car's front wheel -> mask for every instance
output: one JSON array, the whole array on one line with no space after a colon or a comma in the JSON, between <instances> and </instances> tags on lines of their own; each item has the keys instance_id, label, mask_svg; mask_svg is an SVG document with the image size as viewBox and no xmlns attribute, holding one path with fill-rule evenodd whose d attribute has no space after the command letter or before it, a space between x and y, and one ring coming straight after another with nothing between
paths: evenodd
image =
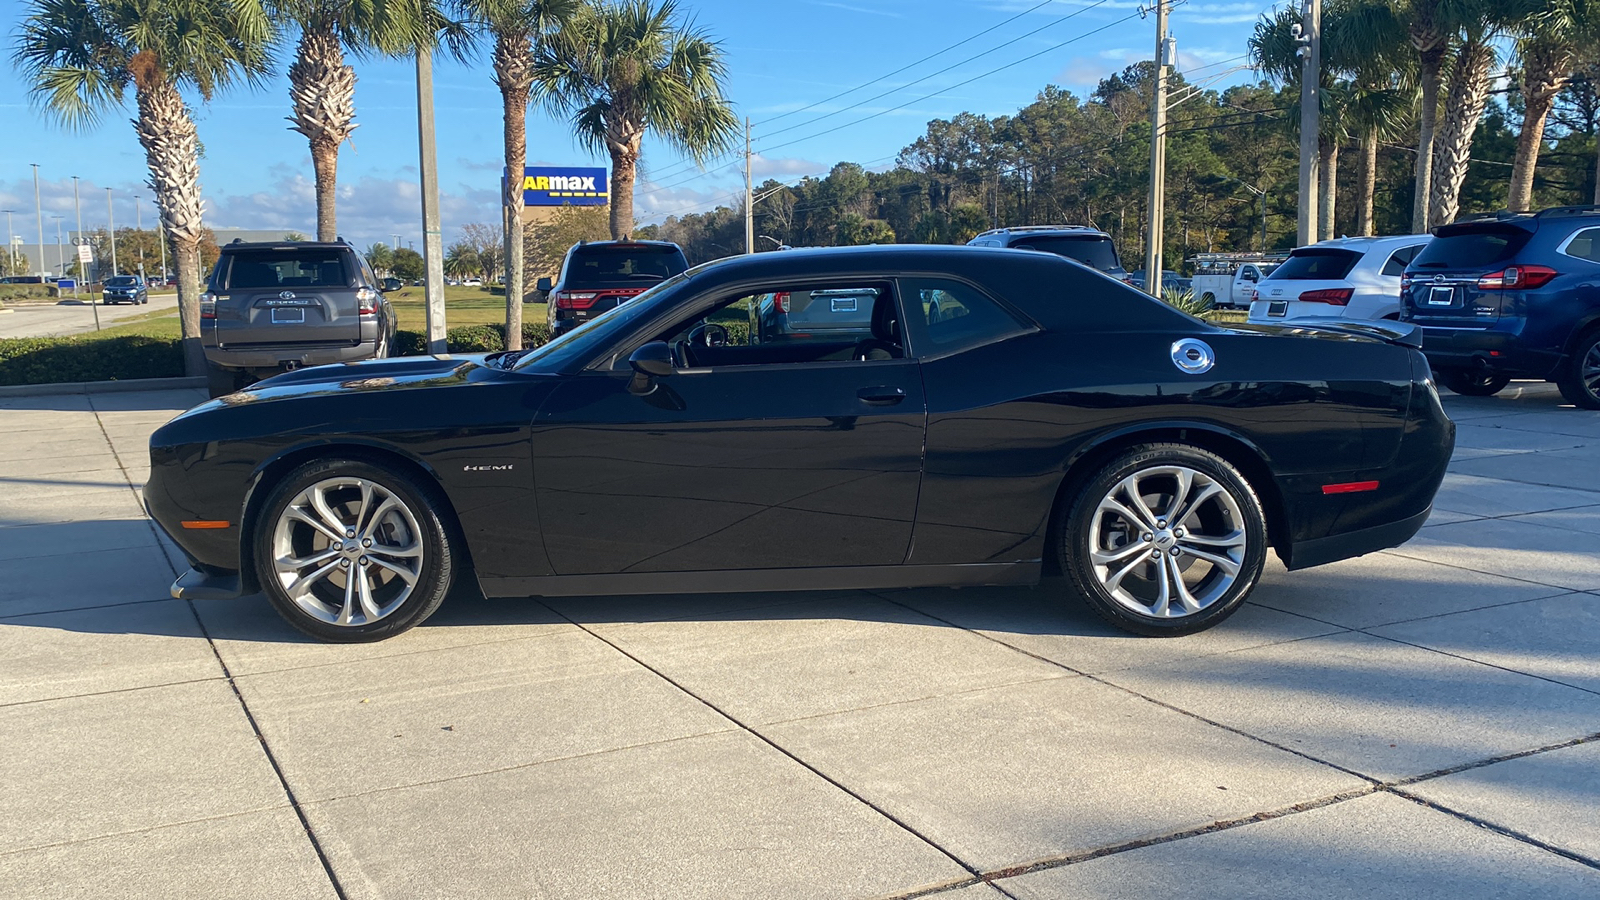
<instances>
[{"instance_id":1,"label":"car's front wheel","mask_svg":"<svg viewBox=\"0 0 1600 900\"><path fill-rule=\"evenodd\" d=\"M402 472L361 460L337 459L310 462L296 469L274 487L264 504L252 539L258 580L274 608L296 629L329 642L370 642L388 638L416 626L438 609L453 582L452 539L436 510L444 507L433 491Z\"/></svg>"},{"instance_id":2,"label":"car's front wheel","mask_svg":"<svg viewBox=\"0 0 1600 900\"><path fill-rule=\"evenodd\" d=\"M1120 628L1148 636L1177 636L1201 631L1224 620L1242 604L1261 576L1267 549L1265 516L1257 496L1242 475L1219 455L1189 445L1164 443L1135 446L1112 460L1082 486L1055 528L1060 567L1080 594L1101 617Z\"/></svg>"},{"instance_id":3,"label":"car's front wheel","mask_svg":"<svg viewBox=\"0 0 1600 900\"><path fill-rule=\"evenodd\" d=\"M1564 364L1557 382L1563 396L1569 402L1582 409L1600 409L1600 329L1581 337L1577 346Z\"/></svg>"},{"instance_id":4,"label":"car's front wheel","mask_svg":"<svg viewBox=\"0 0 1600 900\"><path fill-rule=\"evenodd\" d=\"M1440 383L1457 395L1480 397L1492 396L1506 387L1511 379L1509 375L1483 370L1455 369L1444 369L1436 372Z\"/></svg>"}]
</instances>

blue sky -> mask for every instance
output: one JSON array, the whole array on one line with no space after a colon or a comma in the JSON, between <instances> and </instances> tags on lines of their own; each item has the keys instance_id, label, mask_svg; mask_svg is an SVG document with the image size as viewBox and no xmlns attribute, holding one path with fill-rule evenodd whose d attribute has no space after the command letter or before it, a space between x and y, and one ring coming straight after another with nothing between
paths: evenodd
<instances>
[{"instance_id":1,"label":"blue sky","mask_svg":"<svg viewBox=\"0 0 1600 900\"><path fill-rule=\"evenodd\" d=\"M697 22L722 44L729 68L728 91L738 113L754 121L756 179L798 180L845 159L883 168L934 119L968 111L992 115L1013 113L1052 82L1085 95L1102 77L1152 54L1154 18L1141 18L1135 0L894 0L795 0L785 4L715 0L682 0ZM10 65L0 67L0 114L16 125L0 143L0 208L16 209L14 229L32 243L35 229L31 163L39 163L47 231L53 230L52 213L73 218L71 175L80 175L86 229L106 223L105 187L112 187L117 225L134 222L134 194L143 195L143 222L153 221L141 150L124 111L113 111L89 132L68 132L30 106L26 85ZM309 154L303 137L287 129L287 82L279 76L258 90L236 89L200 108L198 126L205 153L201 166L207 225L313 232L315 206ZM414 67L410 61L356 61L358 129L340 157L339 231L361 246L377 240L420 242ZM446 242L467 222L495 220L501 162L500 105L486 59L469 64L436 63L436 113ZM1217 87L1253 78L1240 67L1252 25L1271 1L1189 0L1171 15L1182 70L1195 79L1217 76ZM644 222L732 203L742 187L742 160L731 156L701 170L648 138L635 208ZM579 148L565 122L533 110L529 117L529 163L606 165ZM8 0L0 11L0 27L10 48L24 4ZM967 43L899 72L895 71L966 38ZM881 78L867 87L829 101L831 96Z\"/></svg>"}]
</instances>

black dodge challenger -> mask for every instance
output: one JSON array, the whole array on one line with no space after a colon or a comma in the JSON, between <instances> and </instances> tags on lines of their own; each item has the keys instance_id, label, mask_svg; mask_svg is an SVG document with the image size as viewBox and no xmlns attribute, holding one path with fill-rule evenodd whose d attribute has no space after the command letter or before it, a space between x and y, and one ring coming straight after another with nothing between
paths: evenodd
<instances>
[{"instance_id":1,"label":"black dodge challenger","mask_svg":"<svg viewBox=\"0 0 1600 900\"><path fill-rule=\"evenodd\" d=\"M1211 627L1235 611L1259 579L1269 547L1293 570L1400 545L1427 519L1455 440L1412 325L1342 321L1223 327L1195 319L1101 274L1050 253L961 247L889 246L772 253L721 260L670 278L583 328L532 351L371 361L291 371L183 413L153 434L146 506L194 565L173 587L174 596L219 598L260 591L297 628L331 642L380 640L421 623L440 605L455 580L471 576L489 597L1025 584L1055 571L1107 621L1143 635L1180 635ZM795 331L761 342L743 328L751 302L785 292L870 307L870 335Z\"/></svg>"}]
</instances>

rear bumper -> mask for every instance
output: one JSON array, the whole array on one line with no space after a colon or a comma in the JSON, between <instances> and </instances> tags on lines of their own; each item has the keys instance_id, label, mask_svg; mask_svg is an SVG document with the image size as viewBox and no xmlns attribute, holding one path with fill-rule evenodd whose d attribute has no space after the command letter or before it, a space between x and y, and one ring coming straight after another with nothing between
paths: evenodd
<instances>
[{"instance_id":1,"label":"rear bumper","mask_svg":"<svg viewBox=\"0 0 1600 900\"><path fill-rule=\"evenodd\" d=\"M1432 509L1431 503L1428 508L1412 516L1393 522L1295 544L1286 567L1290 569L1302 569L1358 556L1401 545L1415 535L1431 515Z\"/></svg>"},{"instance_id":2,"label":"rear bumper","mask_svg":"<svg viewBox=\"0 0 1600 900\"><path fill-rule=\"evenodd\" d=\"M297 347L293 345L243 349L220 348L214 345L205 346L204 351L208 361L218 366L240 369L265 369L308 368L314 366L345 362L353 362L375 358L376 342L363 342L351 345Z\"/></svg>"},{"instance_id":3,"label":"rear bumper","mask_svg":"<svg viewBox=\"0 0 1600 900\"><path fill-rule=\"evenodd\" d=\"M1489 328L1458 328L1423 325L1424 337L1424 353L1434 368L1485 368L1510 374L1542 378L1550 377L1562 359L1562 352L1553 348L1529 348L1522 332L1522 319L1503 319Z\"/></svg>"}]
</instances>

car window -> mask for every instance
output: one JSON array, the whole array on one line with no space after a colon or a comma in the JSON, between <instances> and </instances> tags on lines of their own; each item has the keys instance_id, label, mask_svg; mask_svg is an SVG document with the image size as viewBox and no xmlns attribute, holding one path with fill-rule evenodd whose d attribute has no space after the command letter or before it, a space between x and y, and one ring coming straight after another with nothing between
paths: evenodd
<instances>
[{"instance_id":1,"label":"car window","mask_svg":"<svg viewBox=\"0 0 1600 900\"><path fill-rule=\"evenodd\" d=\"M632 284L647 284L660 281L682 272L687 268L682 252L676 246L634 245L604 245L591 247L581 246L570 251L563 275L563 288L621 283Z\"/></svg>"},{"instance_id":2,"label":"car window","mask_svg":"<svg viewBox=\"0 0 1600 900\"><path fill-rule=\"evenodd\" d=\"M1411 246L1403 247L1395 251L1385 263L1381 270L1381 274L1385 276L1398 277L1403 275L1405 269L1427 244L1417 244Z\"/></svg>"},{"instance_id":3,"label":"car window","mask_svg":"<svg viewBox=\"0 0 1600 900\"><path fill-rule=\"evenodd\" d=\"M1529 232L1514 227L1470 226L1465 230L1443 230L1416 255L1410 267L1420 269L1478 269L1490 267L1511 257L1521 250L1531 236Z\"/></svg>"},{"instance_id":4,"label":"car window","mask_svg":"<svg viewBox=\"0 0 1600 900\"><path fill-rule=\"evenodd\" d=\"M1335 280L1344 278L1364 254L1358 251L1334 248L1303 248L1296 251L1269 276L1269 280Z\"/></svg>"},{"instance_id":5,"label":"car window","mask_svg":"<svg viewBox=\"0 0 1600 900\"><path fill-rule=\"evenodd\" d=\"M1593 262L1600 262L1600 228L1590 228L1580 231L1571 238L1562 251L1565 255Z\"/></svg>"},{"instance_id":6,"label":"car window","mask_svg":"<svg viewBox=\"0 0 1600 900\"><path fill-rule=\"evenodd\" d=\"M243 251L232 254L226 289L233 290L294 287L350 287L353 275L347 270L345 255L341 250L312 251L295 249L280 250Z\"/></svg>"},{"instance_id":7,"label":"car window","mask_svg":"<svg viewBox=\"0 0 1600 900\"><path fill-rule=\"evenodd\" d=\"M973 287L947 279L913 278L901 280L900 285L905 297L913 347L920 356L943 355L1027 332L1028 327L997 303Z\"/></svg>"},{"instance_id":8,"label":"car window","mask_svg":"<svg viewBox=\"0 0 1600 900\"><path fill-rule=\"evenodd\" d=\"M1093 268L1104 271L1116 268L1118 264L1114 246L1108 237L1093 235L1086 235L1081 237L1041 236L1030 237L1013 245L1015 248L1054 253L1080 262Z\"/></svg>"},{"instance_id":9,"label":"car window","mask_svg":"<svg viewBox=\"0 0 1600 900\"><path fill-rule=\"evenodd\" d=\"M652 337L670 344L680 365L691 367L713 367L838 362L892 359L904 356L895 321L892 289L885 283L810 285L799 283L753 293L743 293L723 299L711 310L681 319Z\"/></svg>"}]
</instances>

